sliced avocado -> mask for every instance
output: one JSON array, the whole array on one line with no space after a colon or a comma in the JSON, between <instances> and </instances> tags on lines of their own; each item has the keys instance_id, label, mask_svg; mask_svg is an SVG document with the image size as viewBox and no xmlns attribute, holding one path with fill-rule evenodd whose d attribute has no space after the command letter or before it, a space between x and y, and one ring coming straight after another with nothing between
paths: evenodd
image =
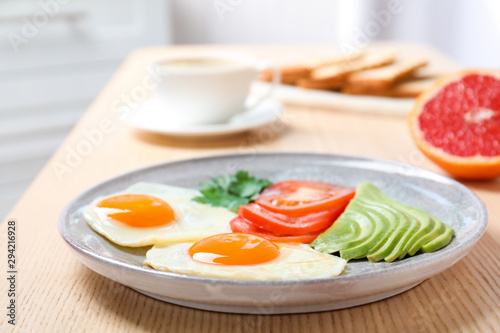
<instances>
[{"instance_id":1,"label":"sliced avocado","mask_svg":"<svg viewBox=\"0 0 500 333\"><path fill-rule=\"evenodd\" d=\"M404 258L407 254L411 256L419 251L426 252L433 252L449 244L453 235L453 228L420 209L402 204L393 200L372 184L366 182L358 185L355 196L351 201L344 212L331 227L317 237L311 246L322 253L329 253L340 252L340 256L347 260L367 257L371 261L379 261L383 259L388 262Z\"/></svg>"},{"instance_id":2,"label":"sliced avocado","mask_svg":"<svg viewBox=\"0 0 500 333\"><path fill-rule=\"evenodd\" d=\"M429 232L418 240L416 242L408 251L408 255L412 256L419 251L422 247L422 246L431 241L437 237L439 237L445 230L444 224L440 222L441 221L434 219L431 215L430 219L434 221L434 228Z\"/></svg>"},{"instance_id":3,"label":"sliced avocado","mask_svg":"<svg viewBox=\"0 0 500 333\"><path fill-rule=\"evenodd\" d=\"M419 210L412 207L405 206L404 208L407 215L412 216L420 222L420 228L407 242L399 255L399 259L403 259L416 244L424 237L431 232L435 227L435 220L429 215ZM420 247L424 243L419 243Z\"/></svg>"},{"instance_id":4,"label":"sliced avocado","mask_svg":"<svg viewBox=\"0 0 500 333\"><path fill-rule=\"evenodd\" d=\"M332 232L326 236L327 241L318 243L313 242L315 245L316 250L325 253L334 253L346 248L350 248L358 245L369 239L375 228L375 222L364 214L360 213L364 208L356 201L351 200L345 209L349 208L348 212L344 212L335 222L335 224L331 226Z\"/></svg>"},{"instance_id":5,"label":"sliced avocado","mask_svg":"<svg viewBox=\"0 0 500 333\"><path fill-rule=\"evenodd\" d=\"M377 247L378 244L385 241L386 238L392 225L391 221L381 216L371 209L366 206L365 209L367 210L365 213L373 222L375 226L373 231L370 237L365 241L353 247L347 248L340 250L340 257L346 260L364 258L369 252L373 248Z\"/></svg>"},{"instance_id":6,"label":"sliced avocado","mask_svg":"<svg viewBox=\"0 0 500 333\"><path fill-rule=\"evenodd\" d=\"M374 253L378 252L380 248L385 248L390 240L392 236L400 226L398 213L389 206L385 205L383 202L379 202L371 200L365 200L367 201L362 201L365 205L369 205L380 218L388 221L389 225L384 232L384 236L380 237L380 241L377 245L372 247L368 250L367 257Z\"/></svg>"},{"instance_id":7,"label":"sliced avocado","mask_svg":"<svg viewBox=\"0 0 500 333\"><path fill-rule=\"evenodd\" d=\"M363 242L371 236L375 227L375 222L364 214L358 212L361 208L357 202L350 201L352 202L347 207L351 207L349 212L345 212L339 217L331 228L331 232L325 237L326 241L316 243L316 239L311 245L315 247L316 250L325 253L334 253L346 248L353 247Z\"/></svg>"},{"instance_id":8,"label":"sliced avocado","mask_svg":"<svg viewBox=\"0 0 500 333\"><path fill-rule=\"evenodd\" d=\"M402 235L390 254L389 254L383 259L388 262L391 262L399 258L399 256L403 253L405 246L408 242L411 237L421 229L421 224L419 220L410 215L405 213L404 211L399 211L405 216L406 220L405 224L409 225L406 232ZM403 258L406 253L403 255Z\"/></svg>"},{"instance_id":9,"label":"sliced avocado","mask_svg":"<svg viewBox=\"0 0 500 333\"><path fill-rule=\"evenodd\" d=\"M387 205L386 209L392 212L395 219L395 224L396 228L393 229L384 245L378 249L374 249L369 253L367 257L369 261L375 262L384 259L389 256L400 242L401 239L407 232L412 225L408 221L406 216L397 210L394 209Z\"/></svg>"},{"instance_id":10,"label":"sliced avocado","mask_svg":"<svg viewBox=\"0 0 500 333\"><path fill-rule=\"evenodd\" d=\"M445 226L445 231L439 236L431 241L422 246L420 250L423 252L432 252L436 251L449 244L454 233L452 228L448 225L444 223L441 223Z\"/></svg>"},{"instance_id":11,"label":"sliced avocado","mask_svg":"<svg viewBox=\"0 0 500 333\"><path fill-rule=\"evenodd\" d=\"M427 238L428 234L432 232L435 226L435 222L430 215L419 209L402 204L393 200L379 189L372 185L371 189L369 185L367 188L371 191L367 191L369 196L375 199L377 198L385 202L389 202L391 206L397 209L411 220L411 217L416 218L420 223L420 229L411 236L401 249L398 258L401 259L412 249L412 250L422 244ZM409 255L412 255L419 250L417 250Z\"/></svg>"},{"instance_id":12,"label":"sliced avocado","mask_svg":"<svg viewBox=\"0 0 500 333\"><path fill-rule=\"evenodd\" d=\"M420 223L420 221L411 215L407 214L405 210L408 207L393 200L380 190L371 184L365 184L365 192L370 199L374 200L378 200L382 202L390 201L392 205L386 205L386 207L394 209L399 212L400 226L395 233L390 239L390 243L387 243L381 251L371 253L367 258L371 261L378 261L383 259L389 262L391 262L398 258L404 257L411 246L410 238L422 229L421 235L424 235L428 229ZM367 187L370 191L366 191Z\"/></svg>"}]
</instances>

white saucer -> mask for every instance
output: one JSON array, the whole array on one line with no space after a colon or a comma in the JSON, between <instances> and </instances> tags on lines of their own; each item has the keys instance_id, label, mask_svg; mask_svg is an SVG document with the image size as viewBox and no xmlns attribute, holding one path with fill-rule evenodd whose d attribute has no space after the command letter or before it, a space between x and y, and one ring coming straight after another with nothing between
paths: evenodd
<instances>
[{"instance_id":1,"label":"white saucer","mask_svg":"<svg viewBox=\"0 0 500 333\"><path fill-rule=\"evenodd\" d=\"M139 103L135 104L131 107L123 110L120 116L121 121L133 128L141 130L160 134L191 137L204 136L216 136L230 134L252 130L271 123L279 119L282 115L284 110L283 106L280 102L269 99L265 100L254 108L233 116L227 123L204 125L185 125L177 124L170 119L165 111L166 106L157 98L151 98Z\"/></svg>"}]
</instances>

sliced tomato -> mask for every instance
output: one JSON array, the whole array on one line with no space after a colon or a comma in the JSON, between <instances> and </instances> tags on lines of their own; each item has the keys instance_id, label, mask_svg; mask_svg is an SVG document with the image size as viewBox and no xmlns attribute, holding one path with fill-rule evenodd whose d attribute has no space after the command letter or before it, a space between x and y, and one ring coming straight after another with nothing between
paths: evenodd
<instances>
[{"instance_id":1,"label":"sliced tomato","mask_svg":"<svg viewBox=\"0 0 500 333\"><path fill-rule=\"evenodd\" d=\"M255 225L251 222L239 216L230 222L231 230L234 232L238 232L251 234L259 236L267 239L274 242L299 243L311 243L323 230L318 232L298 235L287 235L277 234L260 228Z\"/></svg>"},{"instance_id":2,"label":"sliced tomato","mask_svg":"<svg viewBox=\"0 0 500 333\"><path fill-rule=\"evenodd\" d=\"M306 233L316 232L324 229L330 226L343 211L345 207L341 206L330 210L311 214L301 217L289 217L285 215L269 211L257 204L247 204L239 207L239 216L251 222L255 225L261 228L275 233L291 235L298 235Z\"/></svg>"},{"instance_id":3,"label":"sliced tomato","mask_svg":"<svg viewBox=\"0 0 500 333\"><path fill-rule=\"evenodd\" d=\"M292 217L299 217L311 214L334 209L340 206L345 207L354 196L356 189L322 182L289 180L273 184L264 190L258 197L255 202L270 211Z\"/></svg>"}]
</instances>

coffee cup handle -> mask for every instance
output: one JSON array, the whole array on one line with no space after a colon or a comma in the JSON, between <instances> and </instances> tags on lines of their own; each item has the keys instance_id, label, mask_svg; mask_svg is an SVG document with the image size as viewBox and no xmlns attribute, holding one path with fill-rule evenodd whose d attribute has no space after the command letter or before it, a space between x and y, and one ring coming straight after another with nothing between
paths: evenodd
<instances>
[{"instance_id":1,"label":"coffee cup handle","mask_svg":"<svg viewBox=\"0 0 500 333\"><path fill-rule=\"evenodd\" d=\"M272 80L267 88L267 91L246 105L246 109L249 110L254 108L261 104L263 101L271 96L274 90L281 81L281 74L277 66L271 63L262 63L257 66L257 70L259 73L267 69L271 70L273 74L272 76Z\"/></svg>"}]
</instances>

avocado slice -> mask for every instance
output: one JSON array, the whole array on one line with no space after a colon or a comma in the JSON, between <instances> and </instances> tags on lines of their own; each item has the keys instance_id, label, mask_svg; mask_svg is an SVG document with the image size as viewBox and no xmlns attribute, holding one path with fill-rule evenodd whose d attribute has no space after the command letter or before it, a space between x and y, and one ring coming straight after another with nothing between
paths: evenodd
<instances>
[{"instance_id":1,"label":"avocado slice","mask_svg":"<svg viewBox=\"0 0 500 333\"><path fill-rule=\"evenodd\" d=\"M441 223L444 225L445 229L443 233L442 234L431 241L422 246L420 250L423 252L432 252L436 251L449 244L454 233L452 228L448 225L444 223Z\"/></svg>"},{"instance_id":2,"label":"avocado slice","mask_svg":"<svg viewBox=\"0 0 500 333\"><path fill-rule=\"evenodd\" d=\"M421 227L421 223L416 219L412 216L403 213L407 222L403 222L407 227L405 233L397 238L394 239L394 242L397 244L393 247L392 252L388 253L383 259L388 262L391 262L399 258L399 257L403 252L404 248L408 241L413 235L419 231ZM378 257L373 257L381 261L381 258L377 256Z\"/></svg>"},{"instance_id":3,"label":"avocado slice","mask_svg":"<svg viewBox=\"0 0 500 333\"><path fill-rule=\"evenodd\" d=\"M383 231L383 236L379 236L380 240L378 244L369 248L365 256L369 258L372 254L376 253L381 249L391 245L387 242L391 242L391 238L398 228L400 228L401 223L397 221L400 217L395 210L384 204L379 202L370 200L364 201L365 205L369 205L374 211L377 216L387 222L389 226ZM377 206L378 209L373 209Z\"/></svg>"},{"instance_id":4,"label":"avocado slice","mask_svg":"<svg viewBox=\"0 0 500 333\"><path fill-rule=\"evenodd\" d=\"M384 245L378 249L373 249L367 256L368 260L374 262L379 261L388 257L396 248L399 244L402 237L406 235L412 224L408 221L406 216L397 210L388 206L385 208L389 211L392 211L395 218L395 223L396 227L391 233Z\"/></svg>"},{"instance_id":5,"label":"avocado slice","mask_svg":"<svg viewBox=\"0 0 500 333\"><path fill-rule=\"evenodd\" d=\"M412 215L403 210L397 209L406 217L406 222L409 226L405 234L400 237L396 245L391 253L387 255L384 259L386 261L391 262L397 259L401 259L405 256L409 249L411 244L410 239L416 234L420 233L423 235L426 230L422 231L425 227L420 220L419 220Z\"/></svg>"},{"instance_id":6,"label":"avocado slice","mask_svg":"<svg viewBox=\"0 0 500 333\"><path fill-rule=\"evenodd\" d=\"M365 184L365 194L373 200L378 200L381 202L391 201L392 205L384 205L389 209L393 209L399 213L399 223L400 225L396 232L390 237L390 242L386 244L381 251L373 252L368 256L368 260L375 262L383 259L389 262L391 262L398 258L403 253L402 257L404 257L412 243L408 240L421 229L422 225L419 220L414 218L413 216L406 213L404 209L407 206L397 203L380 190L371 184ZM404 248L408 243L408 248ZM423 230L422 235L424 234L425 230Z\"/></svg>"},{"instance_id":7,"label":"avocado slice","mask_svg":"<svg viewBox=\"0 0 500 333\"><path fill-rule=\"evenodd\" d=\"M431 215L430 219L433 220L434 224L434 228L429 232L421 237L421 238L417 240L409 250L407 254L411 256L412 256L419 251L422 247L424 245L439 236L445 231L445 228L443 224L439 220L435 220Z\"/></svg>"},{"instance_id":8,"label":"avocado slice","mask_svg":"<svg viewBox=\"0 0 500 333\"><path fill-rule=\"evenodd\" d=\"M431 216L424 212L419 210L412 207L406 206L402 208L405 209L405 214L414 218L419 221L420 227L418 231L414 233L410 239L405 243L403 248L398 258L402 260L417 243L420 247L423 243L419 241L428 234L434 229L436 225L435 220L431 218Z\"/></svg>"},{"instance_id":9,"label":"avocado slice","mask_svg":"<svg viewBox=\"0 0 500 333\"><path fill-rule=\"evenodd\" d=\"M375 226L370 238L369 237L366 241L362 242L356 246L340 250L340 257L346 260L363 258L366 257L370 250L378 247L380 243L384 243L388 236L393 223L389 220L383 216L379 215L373 208L367 208L370 206L365 206L366 211L366 215L372 220Z\"/></svg>"},{"instance_id":10,"label":"avocado slice","mask_svg":"<svg viewBox=\"0 0 500 333\"><path fill-rule=\"evenodd\" d=\"M365 182L358 185L355 196L346 208L344 212L333 225L321 234L311 243L312 247L321 252L330 253L340 252L340 256L347 260L367 257L372 262L383 260L391 262L397 259L402 259L407 255L412 256L420 250L424 252L433 252L449 244L453 236L453 228L420 209L402 204L392 199L371 183Z\"/></svg>"},{"instance_id":11,"label":"avocado slice","mask_svg":"<svg viewBox=\"0 0 500 333\"><path fill-rule=\"evenodd\" d=\"M398 253L397 258L402 259L418 242L418 245L422 245L425 241L424 237L434 229L435 225L434 220L430 219L430 215L418 209L402 204L391 199L380 190L378 188L368 187L368 195L375 200L380 200L381 202L388 203L385 207L391 207L399 212L399 214L405 217L407 221L402 221L403 225L409 223L408 230L412 231L411 233L407 233L398 237L397 236L392 239L399 242L396 247ZM381 258L383 253L380 253L368 260L377 261L382 259L386 259L385 257ZM393 261L396 254L395 252L391 255L387 255L387 261ZM417 224L412 228L409 227L414 224Z\"/></svg>"},{"instance_id":12,"label":"avocado slice","mask_svg":"<svg viewBox=\"0 0 500 333\"><path fill-rule=\"evenodd\" d=\"M332 225L332 231L329 235L325 236L326 241L315 244L315 249L323 253L334 253L346 248L351 248L367 240L373 232L375 228L375 222L364 214L359 212L362 207L356 202L351 201L347 207L351 207L349 212L345 212L339 217L334 225Z\"/></svg>"},{"instance_id":13,"label":"avocado slice","mask_svg":"<svg viewBox=\"0 0 500 333\"><path fill-rule=\"evenodd\" d=\"M443 224L445 228L444 232L440 235L420 248L420 251L425 252L433 252L438 250L444 247L450 243L453 236L453 230L450 226L445 223L443 223Z\"/></svg>"}]
</instances>

